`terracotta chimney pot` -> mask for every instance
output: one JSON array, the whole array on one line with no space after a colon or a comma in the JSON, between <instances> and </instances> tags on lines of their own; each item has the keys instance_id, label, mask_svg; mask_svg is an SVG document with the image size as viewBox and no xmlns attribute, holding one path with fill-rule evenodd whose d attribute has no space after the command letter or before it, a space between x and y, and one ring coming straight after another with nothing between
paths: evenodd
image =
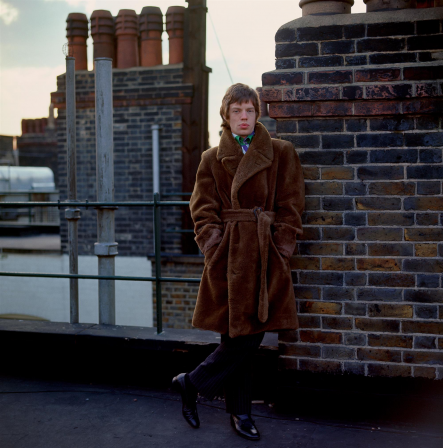
<instances>
[{"instance_id":1,"label":"terracotta chimney pot","mask_svg":"<svg viewBox=\"0 0 443 448\"><path fill-rule=\"evenodd\" d=\"M128 9L121 9L117 16L115 24L115 33L117 41L117 68L127 68L134 67L139 65L138 36L139 32L138 25L138 17L134 10Z\"/></svg>"},{"instance_id":2,"label":"terracotta chimney pot","mask_svg":"<svg viewBox=\"0 0 443 448\"><path fill-rule=\"evenodd\" d=\"M28 120L24 119L21 120L21 125L22 135L24 135L28 133Z\"/></svg>"},{"instance_id":3,"label":"terracotta chimney pot","mask_svg":"<svg viewBox=\"0 0 443 448\"><path fill-rule=\"evenodd\" d=\"M323 15L346 14L351 14L351 8L354 4L354 0L300 0L299 6L302 10L302 16L313 15Z\"/></svg>"},{"instance_id":4,"label":"terracotta chimney pot","mask_svg":"<svg viewBox=\"0 0 443 448\"><path fill-rule=\"evenodd\" d=\"M141 36L140 57L141 66L148 67L162 64L162 44L163 22L163 15L159 7L144 7L141 12L139 18L139 28Z\"/></svg>"},{"instance_id":5,"label":"terracotta chimney pot","mask_svg":"<svg viewBox=\"0 0 443 448\"><path fill-rule=\"evenodd\" d=\"M416 8L416 0L363 0L366 5L366 11L369 12L388 11L392 10L411 9Z\"/></svg>"},{"instance_id":6,"label":"terracotta chimney pot","mask_svg":"<svg viewBox=\"0 0 443 448\"><path fill-rule=\"evenodd\" d=\"M114 43L115 39L114 26L114 19L111 13L106 10L95 10L91 15L90 22L91 20L91 35L93 39L93 58L105 57L113 59L113 65L115 68L115 52Z\"/></svg>"},{"instance_id":7,"label":"terracotta chimney pot","mask_svg":"<svg viewBox=\"0 0 443 448\"><path fill-rule=\"evenodd\" d=\"M179 6L170 6L166 13L166 28L169 38L169 64L174 64L183 62L183 47L184 25L184 21L185 7Z\"/></svg>"},{"instance_id":8,"label":"terracotta chimney pot","mask_svg":"<svg viewBox=\"0 0 443 448\"><path fill-rule=\"evenodd\" d=\"M47 119L46 117L41 119L41 132L44 133L45 133L48 123L48 117Z\"/></svg>"},{"instance_id":9,"label":"terracotta chimney pot","mask_svg":"<svg viewBox=\"0 0 443 448\"><path fill-rule=\"evenodd\" d=\"M75 70L87 70L87 46L86 41L88 37L88 20L86 15L82 13L70 13L66 21L68 26L66 28L67 32L66 36L68 40L70 54L69 55L75 58Z\"/></svg>"},{"instance_id":10,"label":"terracotta chimney pot","mask_svg":"<svg viewBox=\"0 0 443 448\"><path fill-rule=\"evenodd\" d=\"M28 134L33 133L35 133L35 127L34 120L32 119L27 119L27 126Z\"/></svg>"},{"instance_id":11,"label":"terracotta chimney pot","mask_svg":"<svg viewBox=\"0 0 443 448\"><path fill-rule=\"evenodd\" d=\"M33 120L34 124L34 133L40 134L42 133L41 124L41 119L35 119Z\"/></svg>"}]
</instances>

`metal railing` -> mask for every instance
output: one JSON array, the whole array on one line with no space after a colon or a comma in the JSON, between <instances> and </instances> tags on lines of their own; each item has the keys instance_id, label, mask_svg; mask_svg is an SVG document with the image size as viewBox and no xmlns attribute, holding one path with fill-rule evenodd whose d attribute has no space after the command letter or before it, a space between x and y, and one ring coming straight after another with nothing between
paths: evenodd
<instances>
[{"instance_id":1,"label":"metal railing","mask_svg":"<svg viewBox=\"0 0 443 448\"><path fill-rule=\"evenodd\" d=\"M189 205L188 201L160 201L159 137L160 127L157 123L151 125L153 145L153 184L154 202L118 202L114 201L113 130L112 68L112 58L95 58L95 114L97 202L77 201L76 149L76 125L75 58L66 56L66 135L67 157L67 202L0 202L0 209L18 207L66 207L65 216L68 223L69 274L53 274L10 272L0 272L0 276L43 277L50 278L68 278L70 285L70 323L79 323L79 300L78 279L95 279L99 281L98 288L99 324L115 324L115 280L156 281L157 332L162 333L162 315L161 282L187 282L198 283L200 279L190 278L161 277L161 261L160 208L164 206L176 206ZM118 244L115 240L115 223L114 214L118 206L127 207L154 207L155 277L141 277L115 276L115 260ZM98 234L97 241L94 245L94 252L98 259L98 275L78 275L78 226L80 218L80 207L93 207L97 209ZM182 233L181 229L167 229L166 232Z\"/></svg>"},{"instance_id":2,"label":"metal railing","mask_svg":"<svg viewBox=\"0 0 443 448\"><path fill-rule=\"evenodd\" d=\"M55 226L60 225L59 215L56 210L44 207L38 207L34 209L31 207L22 207L22 206L9 211L4 212L0 209L0 224L17 225L34 224L47 225L51 225ZM39 200L50 201L58 200L59 196L59 192L57 190L49 191L44 190L40 191L36 190L26 190L22 191L0 191L0 203L5 202L10 202L14 199L19 200L27 200L26 204L33 201L33 197L37 196ZM18 196L19 198L14 198L14 196Z\"/></svg>"},{"instance_id":3,"label":"metal railing","mask_svg":"<svg viewBox=\"0 0 443 448\"><path fill-rule=\"evenodd\" d=\"M159 192L154 195L154 201L122 202L75 202L75 207L154 207L154 236L155 276L147 277L104 275L67 274L49 273L9 272L0 271L0 276L21 277L54 278L79 279L111 280L134 281L146 281L155 282L156 288L157 333L159 334L163 332L162 311L162 293L161 282L179 282L200 283L201 278L169 277L161 277L161 239L160 208L163 206L184 206L189 205L189 201L161 201ZM73 206L72 202L14 202L0 203L0 208L22 207L25 203L27 207L40 207L40 206L60 208L64 206ZM184 195L183 193L169 194L170 195Z\"/></svg>"}]
</instances>

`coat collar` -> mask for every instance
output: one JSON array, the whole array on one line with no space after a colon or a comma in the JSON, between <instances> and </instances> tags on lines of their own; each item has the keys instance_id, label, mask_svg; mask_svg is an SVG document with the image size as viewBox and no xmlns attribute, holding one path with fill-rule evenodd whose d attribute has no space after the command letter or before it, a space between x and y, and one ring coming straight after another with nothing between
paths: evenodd
<instances>
[{"instance_id":1,"label":"coat collar","mask_svg":"<svg viewBox=\"0 0 443 448\"><path fill-rule=\"evenodd\" d=\"M266 128L258 121L255 128L255 135L245 155L240 146L234 138L231 131L225 129L222 134L219 146L217 152L217 160L221 162L223 166L233 178L231 193L231 202L234 209L240 208L238 197L238 192L242 185L250 178L259 172L271 166L274 157L274 153L271 138Z\"/></svg>"}]
</instances>

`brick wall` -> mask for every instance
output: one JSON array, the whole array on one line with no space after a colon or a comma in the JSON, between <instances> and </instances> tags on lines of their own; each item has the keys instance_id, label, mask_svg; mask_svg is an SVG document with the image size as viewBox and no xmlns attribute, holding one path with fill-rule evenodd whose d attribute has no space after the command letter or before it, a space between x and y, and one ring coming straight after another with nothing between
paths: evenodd
<instances>
[{"instance_id":1,"label":"brick wall","mask_svg":"<svg viewBox=\"0 0 443 448\"><path fill-rule=\"evenodd\" d=\"M13 138L12 136L8 136L0 135L0 165L14 165L15 163L14 157L13 154Z\"/></svg>"},{"instance_id":2,"label":"brick wall","mask_svg":"<svg viewBox=\"0 0 443 448\"><path fill-rule=\"evenodd\" d=\"M301 327L298 331L281 336L282 349L281 368L376 376L407 376L443 379L443 235L442 156L443 8L301 18L282 26L276 34L276 70L263 74L263 100L269 103L269 115L277 120L277 136L294 143L304 168L307 196L303 235L298 243L299 255L291 259Z\"/></svg>"},{"instance_id":3,"label":"brick wall","mask_svg":"<svg viewBox=\"0 0 443 448\"><path fill-rule=\"evenodd\" d=\"M19 151L19 166L38 167L48 167L54 172L54 183L58 189L59 184L58 161L58 154L56 136L54 129L46 129L45 133L35 133L23 135L17 138L17 147Z\"/></svg>"},{"instance_id":4,"label":"brick wall","mask_svg":"<svg viewBox=\"0 0 443 448\"><path fill-rule=\"evenodd\" d=\"M197 297L199 287L199 283L180 282L170 283L162 283L162 288L163 328L189 329L192 328L192 319ZM201 278L204 265L204 258L201 256L171 256L163 259L161 270L162 277L176 277ZM156 303L156 286L153 282L153 309L154 325L157 326ZM151 257L152 267L152 272L155 273L155 260Z\"/></svg>"},{"instance_id":5,"label":"brick wall","mask_svg":"<svg viewBox=\"0 0 443 448\"><path fill-rule=\"evenodd\" d=\"M182 146L181 105L190 103L193 93L193 86L182 82L183 71L182 64L147 68L113 69L114 171L116 201L152 201L152 141L151 124L159 124L162 128L160 137L161 193L181 192L182 188ZM77 170L78 200L96 201L96 169L94 72L76 71L77 142ZM152 208L121 208L115 212L116 234L119 256L142 256L153 252L153 228ZM52 101L59 110L57 121L57 133L60 181L60 201L67 199L65 75L57 77L58 89L52 95ZM96 211L82 209L82 217L79 222L79 254L93 254L93 247L97 239ZM181 227L181 207L164 207L162 211L162 228ZM161 251L181 253L180 234L163 232ZM61 234L63 250L67 252L67 224L62 210L61 215ZM180 199L180 197L167 197L166 200Z\"/></svg>"}]
</instances>

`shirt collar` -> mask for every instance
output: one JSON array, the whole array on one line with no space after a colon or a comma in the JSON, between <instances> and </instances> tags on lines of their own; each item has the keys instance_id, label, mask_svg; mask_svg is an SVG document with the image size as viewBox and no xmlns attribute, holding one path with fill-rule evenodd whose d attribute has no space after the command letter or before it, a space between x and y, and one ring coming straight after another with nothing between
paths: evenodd
<instances>
[{"instance_id":1,"label":"shirt collar","mask_svg":"<svg viewBox=\"0 0 443 448\"><path fill-rule=\"evenodd\" d=\"M232 132L232 136L233 135L235 140L241 145L246 143L249 144L250 144L251 141L255 134L255 129L252 133L245 137L242 137Z\"/></svg>"}]
</instances>

